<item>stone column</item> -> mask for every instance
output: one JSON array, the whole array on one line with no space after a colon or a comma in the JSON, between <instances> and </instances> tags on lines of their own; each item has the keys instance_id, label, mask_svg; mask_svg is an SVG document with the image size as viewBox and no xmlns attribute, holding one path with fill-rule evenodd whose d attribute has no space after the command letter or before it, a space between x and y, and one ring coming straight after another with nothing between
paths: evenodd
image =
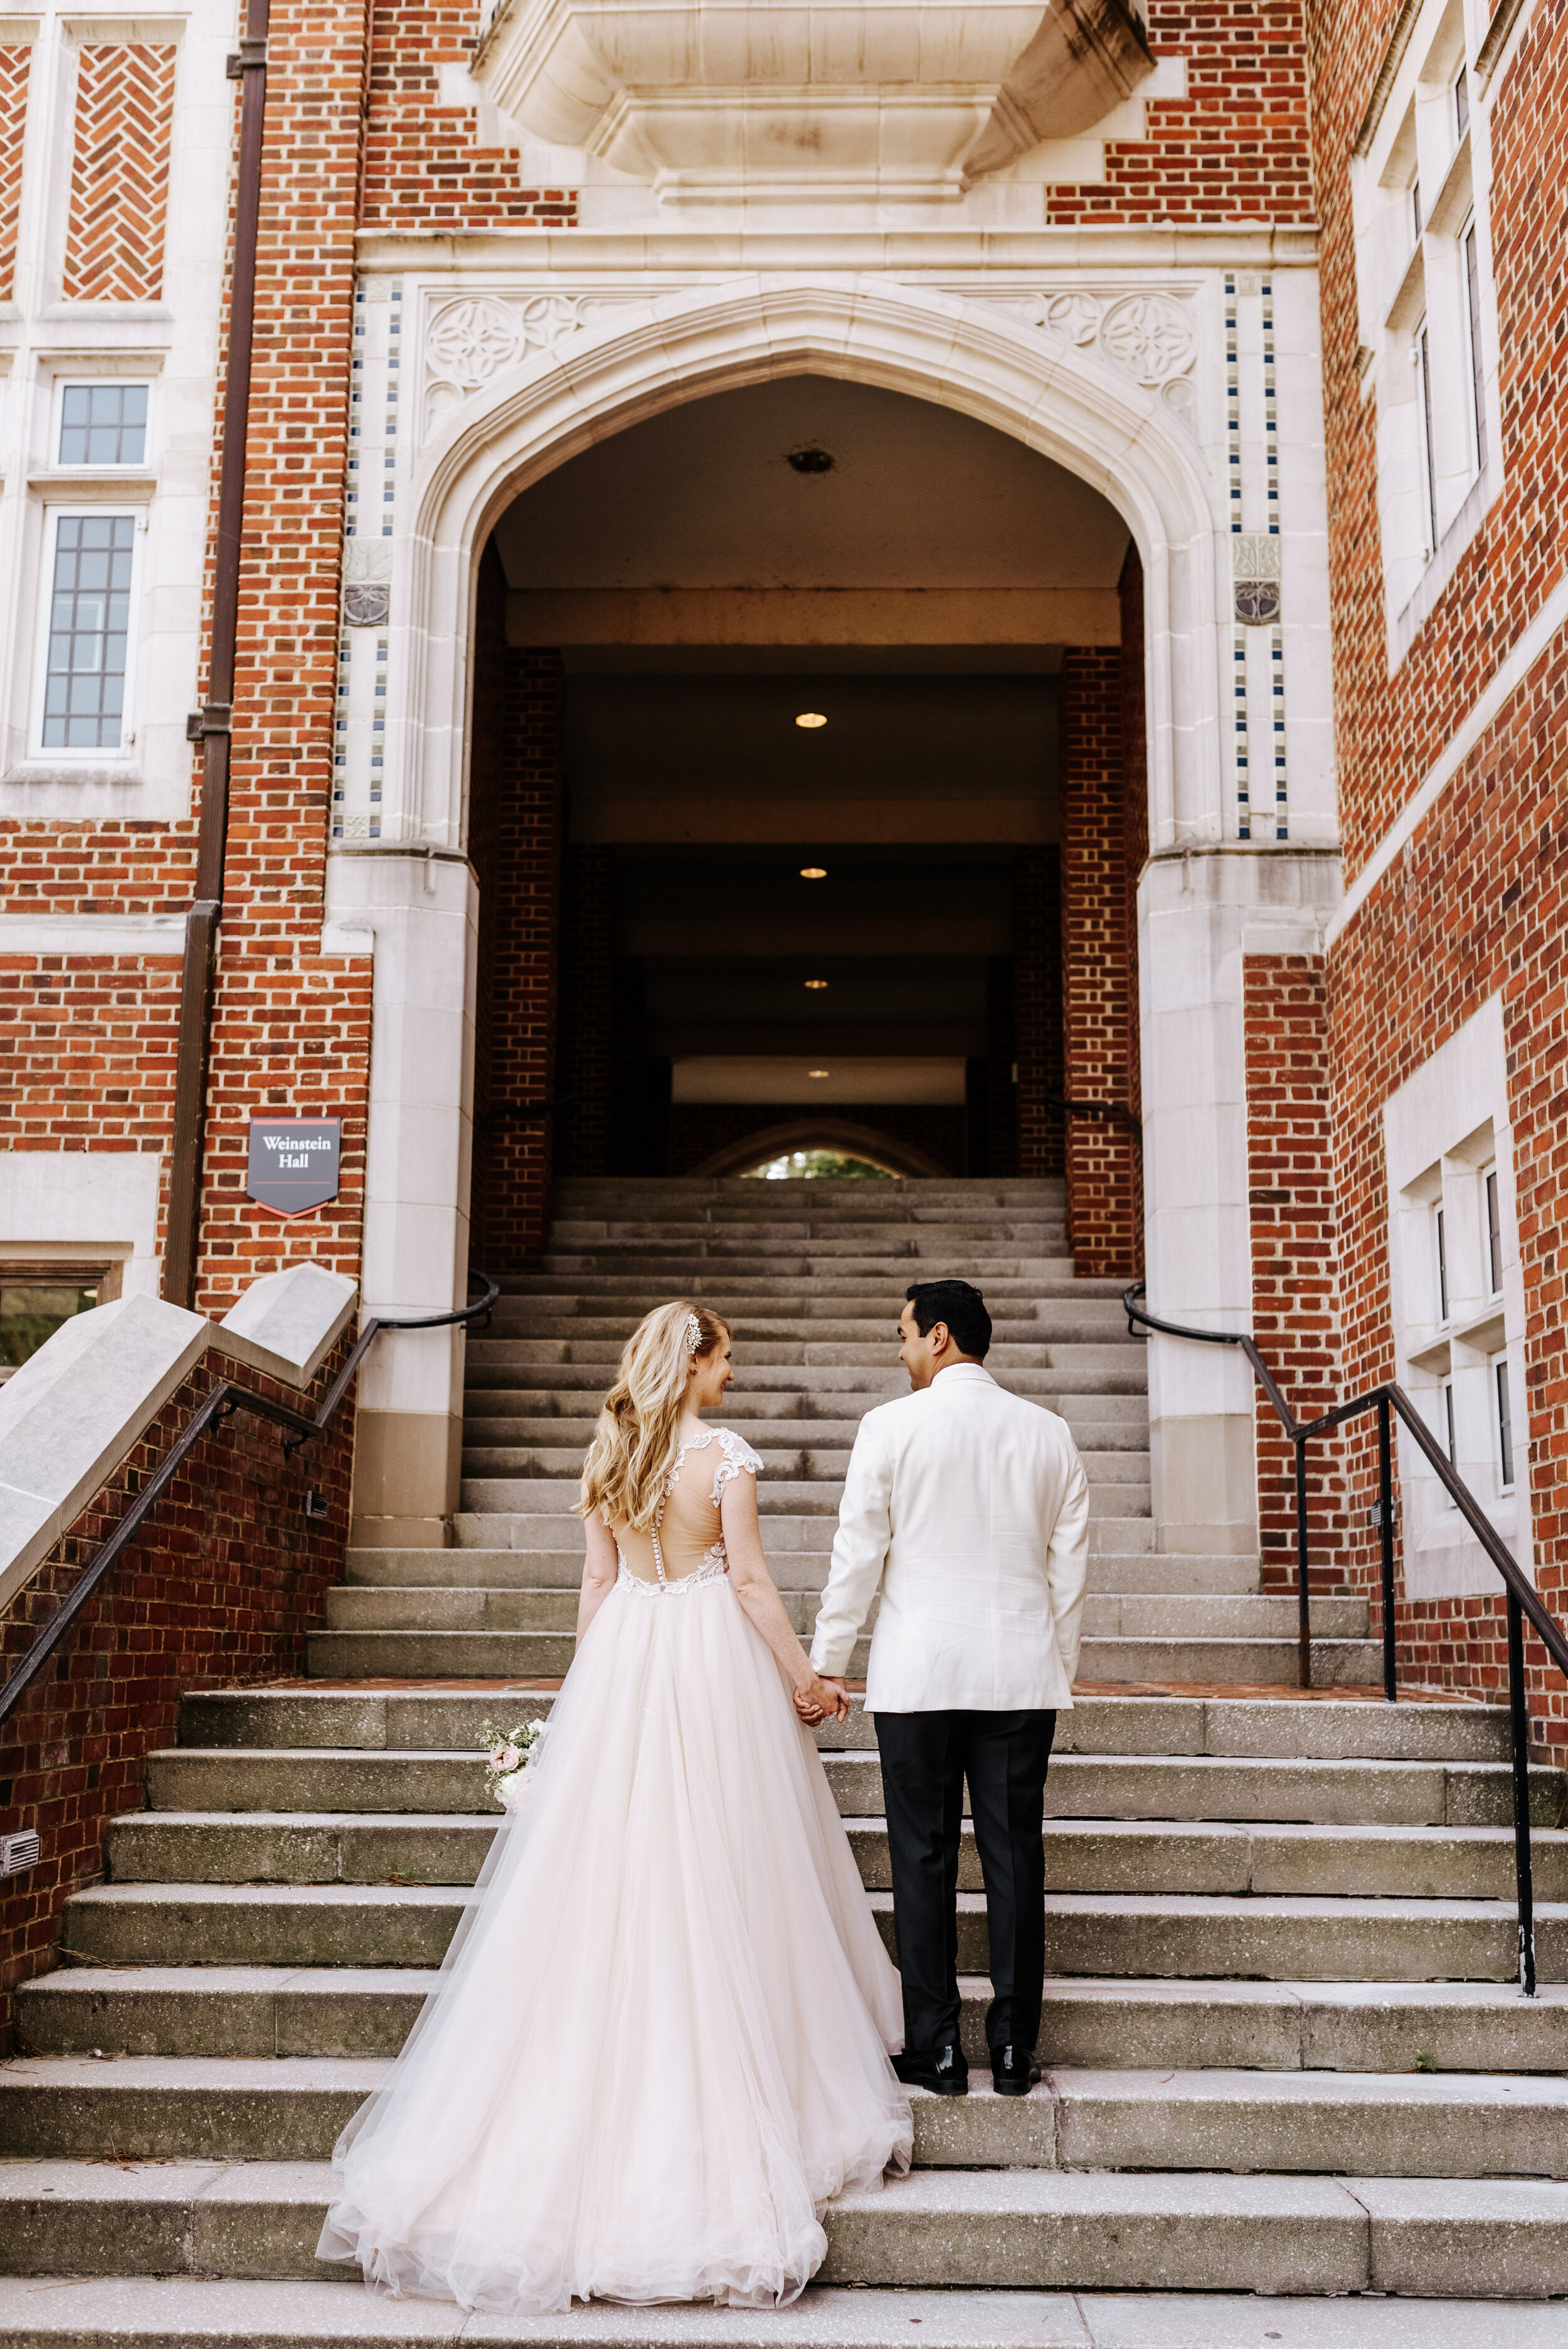
<instances>
[{"instance_id":1,"label":"stone column","mask_svg":"<svg viewBox=\"0 0 1568 2349\"><path fill-rule=\"evenodd\" d=\"M1161 1317L1199 1328L1250 1331L1253 1308L1243 995L1243 954L1315 952L1338 895L1338 860L1334 851L1256 850L1239 845L1158 853L1145 864L1139 896L1147 1266L1150 1306ZM1149 1347L1152 1484L1158 1547L1191 1553L1251 1554L1258 1541L1253 1373L1240 1350L1155 1337Z\"/></svg>"},{"instance_id":2,"label":"stone column","mask_svg":"<svg viewBox=\"0 0 1568 2349\"><path fill-rule=\"evenodd\" d=\"M393 1319L449 1310L464 1301L468 1268L478 889L465 858L375 850L330 859L325 952L363 952L373 944L375 964L362 1290L364 1316ZM351 1543L359 1546L444 1547L459 1497L464 1336L459 1330L383 1336L368 1357L358 1383Z\"/></svg>"}]
</instances>

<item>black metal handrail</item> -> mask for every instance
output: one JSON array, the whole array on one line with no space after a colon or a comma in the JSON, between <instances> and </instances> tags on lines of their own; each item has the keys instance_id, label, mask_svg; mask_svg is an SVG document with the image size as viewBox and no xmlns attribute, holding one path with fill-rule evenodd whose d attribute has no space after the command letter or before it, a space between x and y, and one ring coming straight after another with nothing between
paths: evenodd
<instances>
[{"instance_id":1,"label":"black metal handrail","mask_svg":"<svg viewBox=\"0 0 1568 2349\"><path fill-rule=\"evenodd\" d=\"M1048 1092L1043 1097L1047 1105L1072 1115L1107 1115L1114 1118L1123 1124L1135 1143L1142 1148L1142 1123L1130 1106L1123 1102L1073 1099L1059 1093Z\"/></svg>"},{"instance_id":2,"label":"black metal handrail","mask_svg":"<svg viewBox=\"0 0 1568 2349\"><path fill-rule=\"evenodd\" d=\"M1462 1481L1413 1401L1395 1381L1385 1381L1309 1422L1297 1421L1250 1334L1193 1329L1164 1320L1134 1301L1145 1295L1146 1284L1140 1280L1122 1294L1130 1335L1138 1326L1176 1338L1236 1348L1245 1355L1294 1447L1296 1515L1299 1686L1312 1686L1305 1447L1309 1441L1375 1408L1378 1421L1380 1568L1385 1698L1391 1702L1398 1699L1392 1491L1392 1414L1397 1412L1505 1583L1520 1978L1522 1993L1533 1997L1536 1983L1529 1786L1529 1731L1523 1677L1522 1620L1527 1615L1554 1665L1568 1677L1568 1636L1551 1614L1468 1485Z\"/></svg>"},{"instance_id":3,"label":"black metal handrail","mask_svg":"<svg viewBox=\"0 0 1568 2349\"><path fill-rule=\"evenodd\" d=\"M365 1355L378 1336L387 1331L428 1330L458 1325L489 1327L490 1313L500 1293L499 1284L481 1272L469 1278L485 1283L486 1296L449 1313L403 1320L372 1319L365 1326L316 1414L312 1418L229 1380L222 1380L200 1403L143 1487L113 1528L0 1692L0 1725L13 1713L171 1483L181 1463L209 1429L242 1412L288 1430L283 1448L285 1460L307 1442L324 1433L335 1415Z\"/></svg>"}]
</instances>

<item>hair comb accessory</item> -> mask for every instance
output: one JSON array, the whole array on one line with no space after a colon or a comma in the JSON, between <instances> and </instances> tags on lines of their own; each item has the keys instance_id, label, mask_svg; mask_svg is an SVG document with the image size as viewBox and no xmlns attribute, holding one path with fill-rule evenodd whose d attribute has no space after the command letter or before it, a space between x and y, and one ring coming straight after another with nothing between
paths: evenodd
<instances>
[{"instance_id":1,"label":"hair comb accessory","mask_svg":"<svg viewBox=\"0 0 1568 2349\"><path fill-rule=\"evenodd\" d=\"M702 1337L700 1321L696 1312L688 1312L684 1328L684 1340L688 1356L694 1359L700 1348Z\"/></svg>"}]
</instances>

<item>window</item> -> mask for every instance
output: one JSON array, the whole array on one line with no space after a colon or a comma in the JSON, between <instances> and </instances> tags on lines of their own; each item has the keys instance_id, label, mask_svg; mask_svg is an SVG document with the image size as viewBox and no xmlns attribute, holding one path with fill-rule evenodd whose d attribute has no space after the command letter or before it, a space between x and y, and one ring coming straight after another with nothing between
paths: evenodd
<instances>
[{"instance_id":1,"label":"window","mask_svg":"<svg viewBox=\"0 0 1568 2349\"><path fill-rule=\"evenodd\" d=\"M1413 242L1418 242L1422 233L1423 224L1420 183L1418 180L1412 183L1410 191L1411 222Z\"/></svg>"},{"instance_id":2,"label":"window","mask_svg":"<svg viewBox=\"0 0 1568 2349\"><path fill-rule=\"evenodd\" d=\"M1435 1254L1439 1308L1438 1319L1439 1324L1446 1324L1449 1318L1445 1218L1445 1208L1439 1204L1434 1211Z\"/></svg>"},{"instance_id":3,"label":"window","mask_svg":"<svg viewBox=\"0 0 1568 2349\"><path fill-rule=\"evenodd\" d=\"M136 521L131 514L57 514L55 528L43 699L42 746L46 749L119 750L122 741Z\"/></svg>"},{"instance_id":4,"label":"window","mask_svg":"<svg viewBox=\"0 0 1568 2349\"><path fill-rule=\"evenodd\" d=\"M149 393L148 385L108 381L63 387L58 456L61 466L141 466L145 461Z\"/></svg>"},{"instance_id":5,"label":"window","mask_svg":"<svg viewBox=\"0 0 1568 2349\"><path fill-rule=\"evenodd\" d=\"M1423 318L1417 331L1414 356L1418 377L1418 437L1419 442L1425 549L1429 554L1435 550L1438 534L1437 517L1438 513L1430 346L1427 321Z\"/></svg>"},{"instance_id":6,"label":"window","mask_svg":"<svg viewBox=\"0 0 1568 2349\"><path fill-rule=\"evenodd\" d=\"M1498 1171L1494 1166L1485 1172L1483 1179L1483 1195L1486 1248L1491 1296L1496 1297L1501 1293L1503 1283L1502 1243Z\"/></svg>"},{"instance_id":7,"label":"window","mask_svg":"<svg viewBox=\"0 0 1568 2349\"><path fill-rule=\"evenodd\" d=\"M1456 142L1462 140L1469 128L1470 115L1470 93L1467 69L1461 67L1453 88L1455 133Z\"/></svg>"},{"instance_id":8,"label":"window","mask_svg":"<svg viewBox=\"0 0 1568 2349\"><path fill-rule=\"evenodd\" d=\"M1443 1413L1442 1438L1449 1464L1457 1470L1459 1464L1453 1386L1451 1378L1443 1381L1441 1389Z\"/></svg>"},{"instance_id":9,"label":"window","mask_svg":"<svg viewBox=\"0 0 1568 2349\"><path fill-rule=\"evenodd\" d=\"M1505 1355L1496 1358L1491 1367L1495 1406L1495 1420L1498 1443L1498 1462L1501 1485L1505 1490L1511 1489L1514 1483L1514 1469L1508 1360Z\"/></svg>"},{"instance_id":10,"label":"window","mask_svg":"<svg viewBox=\"0 0 1568 2349\"><path fill-rule=\"evenodd\" d=\"M1467 222L1461 238L1464 274L1464 312L1469 351L1469 385L1473 461L1478 473L1485 469L1487 453L1484 367L1480 298L1480 279L1477 226L1472 213Z\"/></svg>"},{"instance_id":11,"label":"window","mask_svg":"<svg viewBox=\"0 0 1568 2349\"><path fill-rule=\"evenodd\" d=\"M18 1280L9 1277L0 1279L0 1365L12 1369L29 1359L66 1320L96 1306L98 1300L97 1276L91 1276L90 1285L63 1282L46 1278L41 1281Z\"/></svg>"}]
</instances>

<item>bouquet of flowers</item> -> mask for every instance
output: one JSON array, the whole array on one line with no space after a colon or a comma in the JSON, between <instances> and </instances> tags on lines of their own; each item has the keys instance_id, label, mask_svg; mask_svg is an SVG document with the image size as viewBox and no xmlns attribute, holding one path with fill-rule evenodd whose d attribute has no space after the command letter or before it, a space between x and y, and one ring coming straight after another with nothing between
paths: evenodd
<instances>
[{"instance_id":1,"label":"bouquet of flowers","mask_svg":"<svg viewBox=\"0 0 1568 2349\"><path fill-rule=\"evenodd\" d=\"M528 1770L533 1763L546 1733L547 1723L534 1718L505 1729L487 1721L480 1728L480 1742L486 1749L486 1793L504 1809L512 1810L526 1789Z\"/></svg>"}]
</instances>

